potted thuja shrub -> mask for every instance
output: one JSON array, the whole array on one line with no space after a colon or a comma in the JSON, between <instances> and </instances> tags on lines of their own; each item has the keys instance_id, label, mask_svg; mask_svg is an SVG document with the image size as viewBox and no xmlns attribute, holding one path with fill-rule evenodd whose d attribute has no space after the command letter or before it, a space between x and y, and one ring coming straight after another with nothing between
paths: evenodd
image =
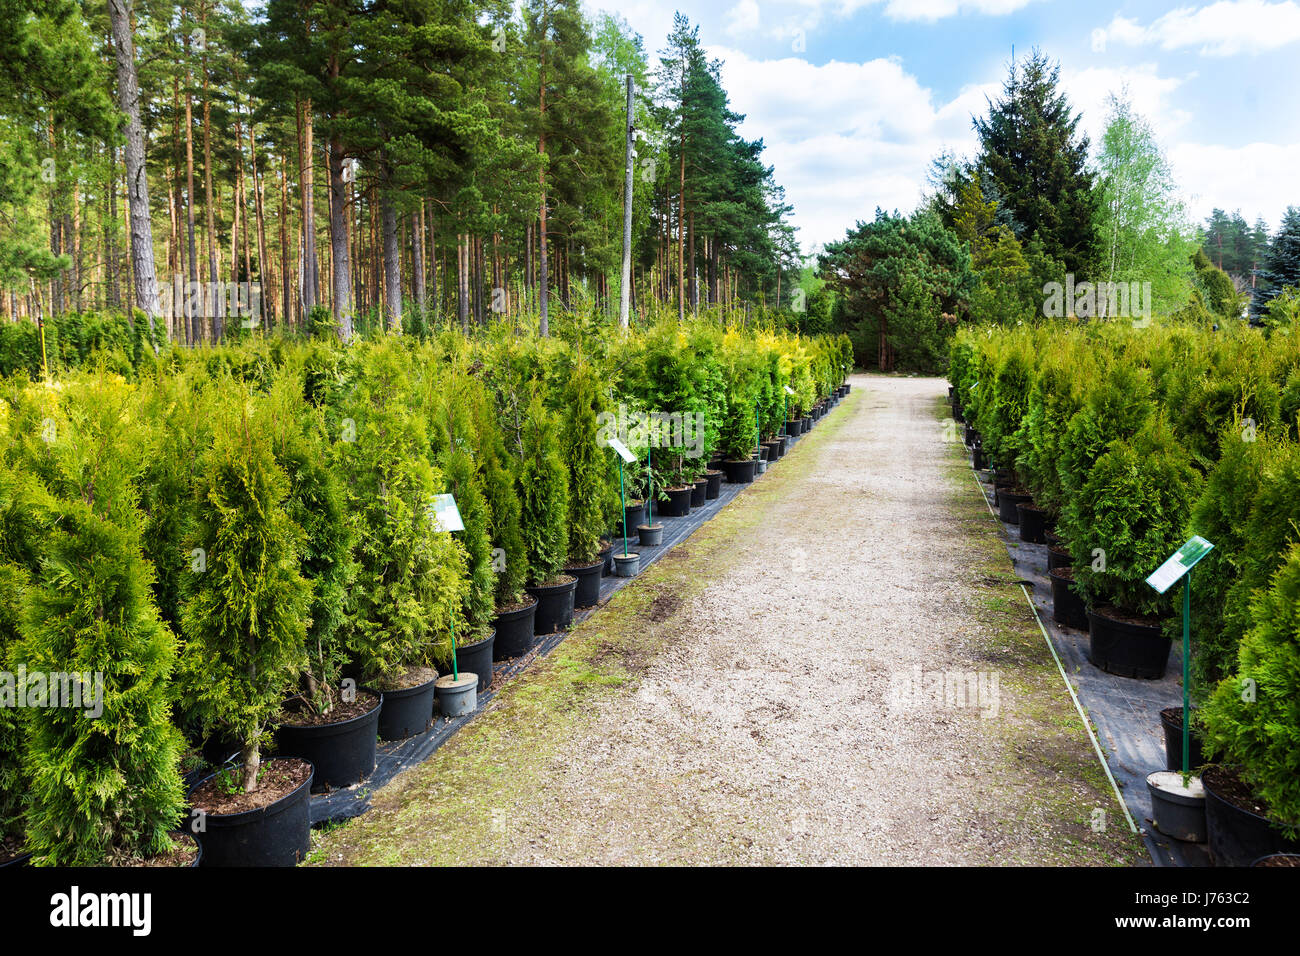
<instances>
[{"instance_id":1,"label":"potted thuja shrub","mask_svg":"<svg viewBox=\"0 0 1300 956\"><path fill-rule=\"evenodd\" d=\"M521 503L521 524L528 570L527 591L539 600L534 627L537 635L568 629L572 622L577 578L563 570L568 558L569 535L568 530L569 493L568 471L559 454L556 428L553 417L543 404L540 394L534 394L527 408L521 436L522 444L518 486Z\"/></svg>"},{"instance_id":2,"label":"potted thuja shrub","mask_svg":"<svg viewBox=\"0 0 1300 956\"><path fill-rule=\"evenodd\" d=\"M748 483L754 480L757 468L756 405L757 391L755 369L749 356L739 351L732 356L727 407L720 430L720 442L724 457L723 466L729 483Z\"/></svg>"},{"instance_id":3,"label":"potted thuja shrub","mask_svg":"<svg viewBox=\"0 0 1300 956\"><path fill-rule=\"evenodd\" d=\"M351 551L355 534L343 485L330 462L330 443L322 413L305 402L299 376L285 373L273 386L257 424L269 432L277 460L288 478L289 493L284 502L286 512L303 533L299 570L311 587L304 664L297 693L289 698L277 720L276 751L280 756L303 758L314 766L313 789L342 788L360 782L373 771L376 759L376 737L383 701L381 694L360 688L356 673L348 674L349 658L342 630L350 590L356 570Z\"/></svg>"},{"instance_id":4,"label":"potted thuja shrub","mask_svg":"<svg viewBox=\"0 0 1300 956\"><path fill-rule=\"evenodd\" d=\"M1235 673L1218 684L1200 711L1207 751L1216 762L1203 771L1209 846L1214 863L1221 866L1243 866L1277 854L1300 854L1300 601L1300 546L1293 545L1267 589L1257 592L1248 609L1252 625L1239 645Z\"/></svg>"},{"instance_id":5,"label":"potted thuja shrub","mask_svg":"<svg viewBox=\"0 0 1300 956\"><path fill-rule=\"evenodd\" d=\"M5 663L25 678L11 690L24 696L21 782L24 787L26 846L37 866L192 866L200 850L192 836L175 834L184 814L184 793L178 769L184 742L170 720L172 674L177 650L174 635L160 619L151 591L153 570L141 552L142 519L132 483L140 468L141 433L129 425L124 389L97 386L74 400L78 413L58 422L57 478L52 483L51 526L42 543L40 571L25 584L24 608L15 622L21 639Z\"/></svg>"},{"instance_id":6,"label":"potted thuja shrub","mask_svg":"<svg viewBox=\"0 0 1300 956\"><path fill-rule=\"evenodd\" d=\"M233 388L217 406L213 440L196 472L194 527L186 549L202 558L182 585L181 621L184 639L181 688L207 732L222 730L240 742L238 763L201 781L189 795L195 817L191 826L203 846L205 866L292 866L309 850L311 763L299 758L262 759L262 747L303 667L311 587L298 571L304 535L285 510L291 484L275 458L269 429L251 419L247 406L251 399L242 388Z\"/></svg>"},{"instance_id":7,"label":"potted thuja shrub","mask_svg":"<svg viewBox=\"0 0 1300 956\"><path fill-rule=\"evenodd\" d=\"M421 731L431 715L437 679L436 659L451 633L451 616L461 604L467 586L465 551L452 535L439 527L433 508L435 496L446 493L447 479L430 463L426 423L409 391L407 371L399 343L384 343L367 354L366 364L348 404L347 435L333 446L351 496L350 511L357 530L353 554L357 569L344 628L348 649L365 686L399 702L386 720L381 711L381 734L390 739Z\"/></svg>"},{"instance_id":8,"label":"potted thuja shrub","mask_svg":"<svg viewBox=\"0 0 1300 956\"><path fill-rule=\"evenodd\" d=\"M614 503L617 493L612 483L606 452L600 447L601 389L603 380L588 361L578 356L570 370L561 392L565 412L561 437L562 457L568 468L569 503L567 561L563 571L576 578L574 601L576 607L586 608L597 605L605 561L602 551L602 541L609 515L619 507Z\"/></svg>"},{"instance_id":9,"label":"potted thuja shrub","mask_svg":"<svg viewBox=\"0 0 1300 956\"><path fill-rule=\"evenodd\" d=\"M1145 580L1179 546L1200 478L1165 422L1154 417L1131 442L1117 439L1097 461L1079 494L1070 499L1061 520L1075 560L1074 573L1088 607L1090 662L1104 670L1128 677L1158 679L1165 673L1171 645L1169 634L1162 629L1162 620L1171 610L1171 598L1154 593Z\"/></svg>"},{"instance_id":10,"label":"potted thuja shrub","mask_svg":"<svg viewBox=\"0 0 1300 956\"><path fill-rule=\"evenodd\" d=\"M494 675L493 664L496 633L492 623L495 613L495 596L497 580L490 537L490 513L474 463L467 451L456 447L446 456L445 464L450 500L443 498L440 503L441 509L452 518L458 515L463 526L453 533L464 551L466 563L466 584L458 614L454 613L451 622L455 657L453 670L457 673L466 672L478 675L477 693L482 693L491 687ZM443 656L450 662L450 652Z\"/></svg>"}]
</instances>

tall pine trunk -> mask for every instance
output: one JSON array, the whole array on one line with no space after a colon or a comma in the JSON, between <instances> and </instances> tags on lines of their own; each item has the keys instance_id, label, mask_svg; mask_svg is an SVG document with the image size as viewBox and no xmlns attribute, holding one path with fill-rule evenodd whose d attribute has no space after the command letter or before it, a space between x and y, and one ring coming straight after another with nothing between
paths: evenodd
<instances>
[{"instance_id":1,"label":"tall pine trunk","mask_svg":"<svg viewBox=\"0 0 1300 956\"><path fill-rule=\"evenodd\" d=\"M126 144L126 160L129 211L131 226L131 254L133 270L136 276L136 304L146 314L151 333L160 314L154 256L151 217L145 159L144 135L140 117L139 90L131 23L129 0L107 0L116 57L120 108L127 117Z\"/></svg>"}]
</instances>

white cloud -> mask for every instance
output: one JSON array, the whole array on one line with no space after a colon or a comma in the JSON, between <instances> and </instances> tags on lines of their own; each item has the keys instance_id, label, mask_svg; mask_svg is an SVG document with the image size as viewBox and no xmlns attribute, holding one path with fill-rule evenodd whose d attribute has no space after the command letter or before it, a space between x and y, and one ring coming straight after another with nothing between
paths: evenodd
<instances>
[{"instance_id":1,"label":"white cloud","mask_svg":"<svg viewBox=\"0 0 1300 956\"><path fill-rule=\"evenodd\" d=\"M1238 145L1224 145L1185 143L1171 147L1169 154L1176 180L1184 185L1188 207L1194 221L1200 222L1216 207L1229 211L1241 209L1248 222L1262 215L1268 220L1270 229L1277 229L1286 203L1296 203L1296 196L1289 190L1296 171L1300 166L1300 143L1282 144L1258 142Z\"/></svg>"},{"instance_id":2,"label":"white cloud","mask_svg":"<svg viewBox=\"0 0 1300 956\"><path fill-rule=\"evenodd\" d=\"M761 18L760 9L757 0L741 0L727 12L728 23L726 29L727 35L736 36L752 33L759 29Z\"/></svg>"},{"instance_id":3,"label":"white cloud","mask_svg":"<svg viewBox=\"0 0 1300 956\"><path fill-rule=\"evenodd\" d=\"M1173 93L1196 74L1180 78L1159 75L1156 65L1149 63L1120 68L1092 67L1075 70L1063 67L1061 77L1062 86L1072 106L1082 114L1080 129L1087 134L1095 148L1104 130L1108 114L1107 100L1111 93L1119 94L1126 90L1134 110L1150 121L1160 137L1166 139L1192 119L1190 112L1173 107L1170 101Z\"/></svg>"},{"instance_id":4,"label":"white cloud","mask_svg":"<svg viewBox=\"0 0 1300 956\"><path fill-rule=\"evenodd\" d=\"M1166 50L1197 48L1203 56L1229 56L1241 53L1255 54L1271 51L1300 40L1300 6L1292 0L1274 3L1263 0L1220 0L1201 8L1183 7L1170 11L1144 27L1133 19L1116 16L1105 30L1105 41L1134 46L1154 45Z\"/></svg>"},{"instance_id":5,"label":"white cloud","mask_svg":"<svg viewBox=\"0 0 1300 956\"><path fill-rule=\"evenodd\" d=\"M967 87L951 100L942 103L895 59L878 59L861 63L831 62L818 66L796 57L759 61L735 50L711 46L709 54L723 59L723 80L735 110L746 115L741 135L766 142L765 160L774 166L776 181L786 189L804 250L842 237L856 219L870 219L876 207L911 211L923 193L931 159L946 147L965 154L975 148L970 116L985 109L985 94L997 91L998 83Z\"/></svg>"}]
</instances>

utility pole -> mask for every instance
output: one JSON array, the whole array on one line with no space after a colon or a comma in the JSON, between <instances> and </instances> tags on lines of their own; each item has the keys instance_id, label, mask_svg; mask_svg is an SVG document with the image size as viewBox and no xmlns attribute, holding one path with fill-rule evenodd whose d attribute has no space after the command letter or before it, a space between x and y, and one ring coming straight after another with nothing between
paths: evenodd
<instances>
[{"instance_id":1,"label":"utility pole","mask_svg":"<svg viewBox=\"0 0 1300 956\"><path fill-rule=\"evenodd\" d=\"M624 329L629 328L631 282L632 234L634 179L634 148L635 144L634 103L634 77L629 73L627 81L626 161L623 236L623 251L621 281L620 326Z\"/></svg>"}]
</instances>

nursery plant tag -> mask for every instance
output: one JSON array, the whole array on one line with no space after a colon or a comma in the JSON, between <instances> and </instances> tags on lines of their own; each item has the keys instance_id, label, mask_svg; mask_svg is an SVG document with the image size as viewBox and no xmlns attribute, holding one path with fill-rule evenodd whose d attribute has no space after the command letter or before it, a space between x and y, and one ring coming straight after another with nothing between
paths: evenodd
<instances>
[{"instance_id":1,"label":"nursery plant tag","mask_svg":"<svg viewBox=\"0 0 1300 956\"><path fill-rule=\"evenodd\" d=\"M626 463L631 464L637 460L627 447L617 438L609 438L607 443L611 447L619 454Z\"/></svg>"},{"instance_id":2,"label":"nursery plant tag","mask_svg":"<svg viewBox=\"0 0 1300 956\"><path fill-rule=\"evenodd\" d=\"M1159 593L1163 594L1215 547L1205 539L1199 536L1194 536L1173 555L1158 569L1147 578L1146 582Z\"/></svg>"},{"instance_id":3,"label":"nursery plant tag","mask_svg":"<svg viewBox=\"0 0 1300 956\"><path fill-rule=\"evenodd\" d=\"M788 395L793 396L795 393L793 389L787 385L783 387L785 391Z\"/></svg>"},{"instance_id":4,"label":"nursery plant tag","mask_svg":"<svg viewBox=\"0 0 1300 956\"><path fill-rule=\"evenodd\" d=\"M464 531L465 527L453 495L446 494L434 496L430 509L431 517L437 531L444 532Z\"/></svg>"}]
</instances>

